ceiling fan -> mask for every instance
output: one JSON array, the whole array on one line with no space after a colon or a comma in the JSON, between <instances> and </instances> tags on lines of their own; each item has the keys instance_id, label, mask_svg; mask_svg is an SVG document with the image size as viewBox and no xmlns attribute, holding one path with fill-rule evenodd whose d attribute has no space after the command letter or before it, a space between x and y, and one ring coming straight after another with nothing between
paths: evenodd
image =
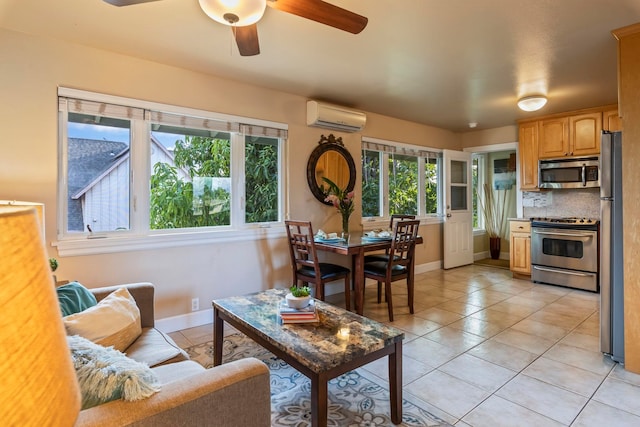
<instances>
[{"instance_id":1,"label":"ceiling fan","mask_svg":"<svg viewBox=\"0 0 640 427\"><path fill-rule=\"evenodd\" d=\"M267 5L274 9L289 13L327 25L345 31L355 34L359 33L367 26L368 18L331 4L321 0L199 0L200 6L209 17L223 24L231 26L232 31L241 56L252 56L260 53L257 28L257 23L262 17ZM149 2L158 0L102 0L116 6L126 6Z\"/></svg>"}]
</instances>

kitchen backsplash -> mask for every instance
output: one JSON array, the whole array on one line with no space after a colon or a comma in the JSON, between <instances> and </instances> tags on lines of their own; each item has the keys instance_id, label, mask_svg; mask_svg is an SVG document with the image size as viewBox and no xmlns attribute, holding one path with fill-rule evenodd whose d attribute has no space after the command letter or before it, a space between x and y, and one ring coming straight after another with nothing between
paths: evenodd
<instances>
[{"instance_id":1,"label":"kitchen backsplash","mask_svg":"<svg viewBox=\"0 0 640 427\"><path fill-rule=\"evenodd\" d=\"M523 192L523 218L540 217L574 217L599 219L600 215L600 188L592 188L590 189L567 189L533 192Z\"/></svg>"}]
</instances>

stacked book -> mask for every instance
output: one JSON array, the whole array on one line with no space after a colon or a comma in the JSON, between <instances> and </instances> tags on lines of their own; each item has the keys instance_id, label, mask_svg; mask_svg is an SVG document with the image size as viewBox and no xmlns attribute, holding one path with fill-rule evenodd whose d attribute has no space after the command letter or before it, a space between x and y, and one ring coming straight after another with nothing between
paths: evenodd
<instances>
[{"instance_id":1,"label":"stacked book","mask_svg":"<svg viewBox=\"0 0 640 427\"><path fill-rule=\"evenodd\" d=\"M319 318L316 309L315 303L313 298L308 306L300 309L292 308L287 305L286 300L283 299L279 308L279 313L283 324L292 323L311 323L318 322Z\"/></svg>"}]
</instances>

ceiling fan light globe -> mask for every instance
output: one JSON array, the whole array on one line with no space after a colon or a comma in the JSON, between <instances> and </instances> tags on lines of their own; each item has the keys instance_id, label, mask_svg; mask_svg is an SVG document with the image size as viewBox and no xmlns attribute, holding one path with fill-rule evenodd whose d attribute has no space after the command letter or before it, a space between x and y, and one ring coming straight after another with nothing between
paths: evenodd
<instances>
[{"instance_id":1,"label":"ceiling fan light globe","mask_svg":"<svg viewBox=\"0 0 640 427\"><path fill-rule=\"evenodd\" d=\"M266 8L266 0L199 0L200 7L210 18L220 23L227 25L242 26L246 26L254 24L259 21L262 17ZM228 17L233 15L234 19L229 20Z\"/></svg>"},{"instance_id":2,"label":"ceiling fan light globe","mask_svg":"<svg viewBox=\"0 0 640 427\"><path fill-rule=\"evenodd\" d=\"M547 102L547 98L543 95L533 95L531 96L527 96L519 99L517 104L521 110L530 112L532 111L536 111L542 108Z\"/></svg>"}]
</instances>

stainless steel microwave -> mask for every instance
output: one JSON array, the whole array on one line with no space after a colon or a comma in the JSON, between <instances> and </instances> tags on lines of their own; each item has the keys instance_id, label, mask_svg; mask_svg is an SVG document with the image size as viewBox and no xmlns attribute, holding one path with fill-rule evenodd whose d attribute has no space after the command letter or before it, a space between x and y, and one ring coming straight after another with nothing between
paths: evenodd
<instances>
[{"instance_id":1,"label":"stainless steel microwave","mask_svg":"<svg viewBox=\"0 0 640 427\"><path fill-rule=\"evenodd\" d=\"M571 158L545 159L539 160L539 188L555 189L570 188L591 188L600 186L599 157L586 157L584 158Z\"/></svg>"}]
</instances>

